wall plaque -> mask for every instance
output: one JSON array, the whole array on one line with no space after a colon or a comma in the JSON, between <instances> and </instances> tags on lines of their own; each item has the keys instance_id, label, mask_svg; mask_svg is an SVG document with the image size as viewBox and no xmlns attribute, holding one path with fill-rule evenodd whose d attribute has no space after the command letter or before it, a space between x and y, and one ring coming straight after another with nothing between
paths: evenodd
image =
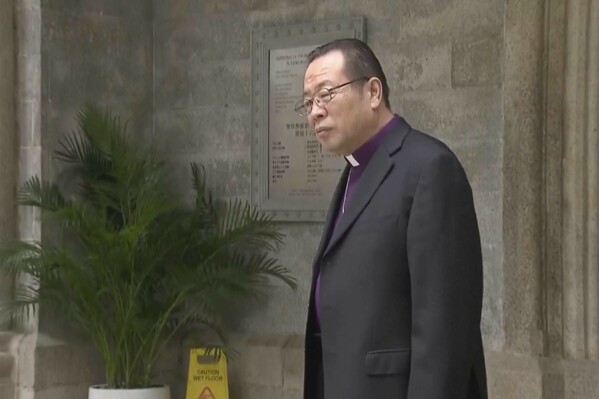
<instances>
[{"instance_id":1,"label":"wall plaque","mask_svg":"<svg viewBox=\"0 0 599 399\"><path fill-rule=\"evenodd\" d=\"M251 48L252 76L251 95L252 151L251 173L252 203L261 211L280 221L324 221L327 209L345 162L343 158L332 155L323 150L308 126L306 118L295 114L294 105L302 97L306 55L318 45L340 38L352 37L365 40L365 18L358 17L257 30L252 31Z\"/></svg>"}]
</instances>

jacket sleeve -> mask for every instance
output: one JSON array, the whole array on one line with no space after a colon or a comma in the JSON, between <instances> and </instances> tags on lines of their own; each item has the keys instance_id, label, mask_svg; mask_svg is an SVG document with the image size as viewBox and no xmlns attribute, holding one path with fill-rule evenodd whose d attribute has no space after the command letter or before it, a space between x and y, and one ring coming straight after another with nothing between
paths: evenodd
<instances>
[{"instance_id":1,"label":"jacket sleeve","mask_svg":"<svg viewBox=\"0 0 599 399\"><path fill-rule=\"evenodd\" d=\"M411 364L407 399L455 399L467 397L468 383L471 376L475 352L475 344L480 342L480 317L482 302L482 260L479 233L471 189L464 171L455 155L448 151L437 155L423 165L414 195L408 224L407 247L412 299Z\"/></svg>"}]
</instances>

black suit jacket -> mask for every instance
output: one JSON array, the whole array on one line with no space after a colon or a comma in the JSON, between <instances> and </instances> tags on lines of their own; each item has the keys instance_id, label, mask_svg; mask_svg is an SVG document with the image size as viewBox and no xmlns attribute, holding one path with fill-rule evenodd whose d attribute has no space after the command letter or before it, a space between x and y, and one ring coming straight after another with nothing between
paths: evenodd
<instances>
[{"instance_id":1,"label":"black suit jacket","mask_svg":"<svg viewBox=\"0 0 599 399\"><path fill-rule=\"evenodd\" d=\"M333 225L349 170L344 171L332 201L320 246L315 257L305 342L305 399L320 399L319 380L324 374L324 399L487 399L484 357L480 328L482 297L482 260L479 233L470 185L458 158L439 140L412 129L402 118L397 127L387 134L366 167L353 196L335 229ZM320 327L316 323L314 311L314 289L317 274L321 274Z\"/></svg>"}]
</instances>

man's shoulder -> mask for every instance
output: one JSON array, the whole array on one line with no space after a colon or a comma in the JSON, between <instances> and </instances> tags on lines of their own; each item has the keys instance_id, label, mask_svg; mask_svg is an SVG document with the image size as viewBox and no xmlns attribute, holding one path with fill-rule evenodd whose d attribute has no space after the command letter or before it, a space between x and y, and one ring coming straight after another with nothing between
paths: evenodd
<instances>
[{"instance_id":1,"label":"man's shoulder","mask_svg":"<svg viewBox=\"0 0 599 399\"><path fill-rule=\"evenodd\" d=\"M413 159L417 159L424 162L439 157L448 157L457 158L456 156L449 146L441 137L415 129L410 127L403 144L402 151L397 152L396 156L407 156Z\"/></svg>"}]
</instances>

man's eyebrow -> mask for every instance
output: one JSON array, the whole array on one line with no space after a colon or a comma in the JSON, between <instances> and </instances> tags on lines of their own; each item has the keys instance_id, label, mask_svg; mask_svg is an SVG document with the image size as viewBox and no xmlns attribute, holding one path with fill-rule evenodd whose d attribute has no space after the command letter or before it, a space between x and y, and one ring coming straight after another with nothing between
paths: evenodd
<instances>
[{"instance_id":1,"label":"man's eyebrow","mask_svg":"<svg viewBox=\"0 0 599 399\"><path fill-rule=\"evenodd\" d=\"M333 82L329 80L325 80L316 85L314 92L317 92L324 87L329 86L333 86L334 84ZM308 97L311 95L305 89L303 93L304 97Z\"/></svg>"}]
</instances>

